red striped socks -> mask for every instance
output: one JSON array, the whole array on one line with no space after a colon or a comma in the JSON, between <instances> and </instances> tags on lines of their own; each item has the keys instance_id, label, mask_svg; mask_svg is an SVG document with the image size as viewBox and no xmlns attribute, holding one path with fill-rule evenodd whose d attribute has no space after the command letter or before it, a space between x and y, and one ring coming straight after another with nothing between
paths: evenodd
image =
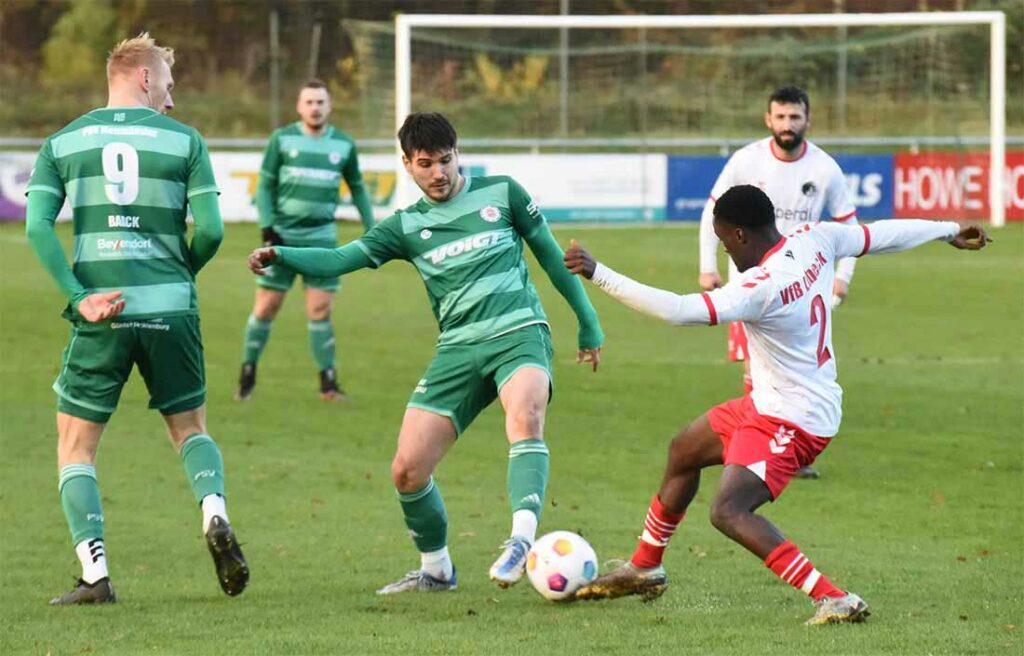
<instances>
[{"instance_id":1,"label":"red striped socks","mask_svg":"<svg viewBox=\"0 0 1024 656\"><path fill-rule=\"evenodd\" d=\"M655 567L661 564L664 551L670 539L684 516L685 512L671 513L662 506L659 497L655 495L649 508L644 525L644 529L637 547L631 559L632 564L638 568L646 569Z\"/></svg>"},{"instance_id":2,"label":"red striped socks","mask_svg":"<svg viewBox=\"0 0 1024 656\"><path fill-rule=\"evenodd\" d=\"M825 596L834 597L843 597L846 593L836 587L814 567L810 560L791 541L786 541L770 553L764 562L778 577L795 588L802 591L810 596L816 601Z\"/></svg>"}]
</instances>

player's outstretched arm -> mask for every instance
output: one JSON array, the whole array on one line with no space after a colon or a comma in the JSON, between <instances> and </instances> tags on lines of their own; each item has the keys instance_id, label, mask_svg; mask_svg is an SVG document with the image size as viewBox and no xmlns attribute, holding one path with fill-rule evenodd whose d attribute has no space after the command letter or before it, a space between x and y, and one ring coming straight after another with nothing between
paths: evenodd
<instances>
[{"instance_id":1,"label":"player's outstretched arm","mask_svg":"<svg viewBox=\"0 0 1024 656\"><path fill-rule=\"evenodd\" d=\"M589 279L611 296L633 309L676 325L707 325L715 323L717 319L710 314L712 306L703 297L707 294L696 294L682 295L645 285L616 272L595 260L591 254L572 239L569 247L564 256L564 266L568 271Z\"/></svg>"},{"instance_id":2,"label":"player's outstretched arm","mask_svg":"<svg viewBox=\"0 0 1024 656\"><path fill-rule=\"evenodd\" d=\"M302 248L278 246L257 248L248 256L248 265L251 271L257 275L265 275L265 269L271 265L281 265L305 276L324 277L335 277L347 274L363 268L375 266L373 262L358 242L354 241L335 249L321 248Z\"/></svg>"},{"instance_id":3,"label":"player's outstretched arm","mask_svg":"<svg viewBox=\"0 0 1024 656\"><path fill-rule=\"evenodd\" d=\"M895 252L911 249L932 241L943 240L959 249L979 250L992 241L981 227L973 225L964 225L951 221L933 221L918 219L891 219L852 227L842 226L830 223L821 223L816 229L824 232L831 240L837 257L857 256Z\"/></svg>"},{"instance_id":4,"label":"player's outstretched arm","mask_svg":"<svg viewBox=\"0 0 1024 656\"><path fill-rule=\"evenodd\" d=\"M193 237L189 247L189 255L193 273L197 274L214 256L222 243L224 235L224 228L220 212L217 193L211 192L199 194L189 199L191 209L195 227Z\"/></svg>"},{"instance_id":5,"label":"player's outstretched arm","mask_svg":"<svg viewBox=\"0 0 1024 656\"><path fill-rule=\"evenodd\" d=\"M542 223L526 240L530 248L556 288L572 308L578 319L578 345L577 362L590 362L595 372L600 361L600 350L603 344L604 336L596 311L579 280L569 272L563 264L563 253L546 223Z\"/></svg>"},{"instance_id":6,"label":"player's outstretched arm","mask_svg":"<svg viewBox=\"0 0 1024 656\"><path fill-rule=\"evenodd\" d=\"M29 191L26 212L26 235L33 250L69 302L87 322L96 322L115 317L123 311L125 304L120 291L101 293L92 293L84 287L74 274L66 259L65 254L54 229L54 225L64 199L46 191Z\"/></svg>"}]
</instances>

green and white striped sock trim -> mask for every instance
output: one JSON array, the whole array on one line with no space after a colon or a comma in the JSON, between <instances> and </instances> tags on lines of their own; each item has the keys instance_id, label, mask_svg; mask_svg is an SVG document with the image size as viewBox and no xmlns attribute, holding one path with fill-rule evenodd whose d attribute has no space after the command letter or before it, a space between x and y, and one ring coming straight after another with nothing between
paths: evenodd
<instances>
[{"instance_id":1,"label":"green and white striped sock trim","mask_svg":"<svg viewBox=\"0 0 1024 656\"><path fill-rule=\"evenodd\" d=\"M313 331L319 331L323 332L332 330L332 325L330 320L323 320L319 321L308 321L307 326L308 330Z\"/></svg>"},{"instance_id":2,"label":"green and white striped sock trim","mask_svg":"<svg viewBox=\"0 0 1024 656\"><path fill-rule=\"evenodd\" d=\"M396 490L399 499L403 502L414 502L423 498L432 492L436 488L432 475L427 484L420 490L409 493L403 493Z\"/></svg>"},{"instance_id":3,"label":"green and white striped sock trim","mask_svg":"<svg viewBox=\"0 0 1024 656\"><path fill-rule=\"evenodd\" d=\"M509 459L526 454L538 454L549 455L549 451L545 442L541 439L528 439L517 442L509 447Z\"/></svg>"},{"instance_id":4,"label":"green and white striped sock trim","mask_svg":"<svg viewBox=\"0 0 1024 656\"><path fill-rule=\"evenodd\" d=\"M62 491L63 487L70 479L82 476L89 477L96 481L96 473L95 466L84 464L72 464L61 468L59 475L58 492Z\"/></svg>"}]
</instances>

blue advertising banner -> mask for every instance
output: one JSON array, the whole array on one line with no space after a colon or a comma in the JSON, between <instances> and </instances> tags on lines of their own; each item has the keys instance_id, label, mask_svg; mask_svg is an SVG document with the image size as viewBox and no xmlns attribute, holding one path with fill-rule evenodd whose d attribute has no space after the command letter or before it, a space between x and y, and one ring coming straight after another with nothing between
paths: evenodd
<instances>
[{"instance_id":1,"label":"blue advertising banner","mask_svg":"<svg viewBox=\"0 0 1024 656\"><path fill-rule=\"evenodd\" d=\"M668 162L667 198L666 202L667 218L671 220L699 220L710 191L728 158L719 156L670 156ZM893 216L894 159L891 154L879 155L833 155L844 172L860 219L889 218Z\"/></svg>"},{"instance_id":2,"label":"blue advertising banner","mask_svg":"<svg viewBox=\"0 0 1024 656\"><path fill-rule=\"evenodd\" d=\"M869 155L851 154L849 155L832 155L846 176L852 199L857 209L858 219L885 219L894 217L894 157L890 154Z\"/></svg>"}]
</instances>

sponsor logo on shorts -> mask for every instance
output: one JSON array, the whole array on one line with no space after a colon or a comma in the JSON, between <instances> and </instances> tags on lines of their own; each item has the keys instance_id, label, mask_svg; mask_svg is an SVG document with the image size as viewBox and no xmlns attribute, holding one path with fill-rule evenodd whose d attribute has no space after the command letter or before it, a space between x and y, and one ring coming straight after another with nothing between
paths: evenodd
<instances>
[{"instance_id":1,"label":"sponsor logo on shorts","mask_svg":"<svg viewBox=\"0 0 1024 656\"><path fill-rule=\"evenodd\" d=\"M115 322L111 323L110 327L115 330L118 329L135 328L152 330L169 331L171 327L169 324L163 323L160 321L126 321L124 322Z\"/></svg>"},{"instance_id":2,"label":"sponsor logo on shorts","mask_svg":"<svg viewBox=\"0 0 1024 656\"><path fill-rule=\"evenodd\" d=\"M501 216L500 210L492 205L488 205L480 210L479 213L480 217L485 221L493 223L499 220Z\"/></svg>"},{"instance_id":3,"label":"sponsor logo on shorts","mask_svg":"<svg viewBox=\"0 0 1024 656\"><path fill-rule=\"evenodd\" d=\"M417 384L414 390L414 393L426 393L428 389L427 386L427 379L421 379Z\"/></svg>"},{"instance_id":4,"label":"sponsor logo on shorts","mask_svg":"<svg viewBox=\"0 0 1024 656\"><path fill-rule=\"evenodd\" d=\"M780 424L775 434L770 440L769 445L770 451L776 455L784 453L788 445L795 437L795 429L790 429Z\"/></svg>"}]
</instances>

